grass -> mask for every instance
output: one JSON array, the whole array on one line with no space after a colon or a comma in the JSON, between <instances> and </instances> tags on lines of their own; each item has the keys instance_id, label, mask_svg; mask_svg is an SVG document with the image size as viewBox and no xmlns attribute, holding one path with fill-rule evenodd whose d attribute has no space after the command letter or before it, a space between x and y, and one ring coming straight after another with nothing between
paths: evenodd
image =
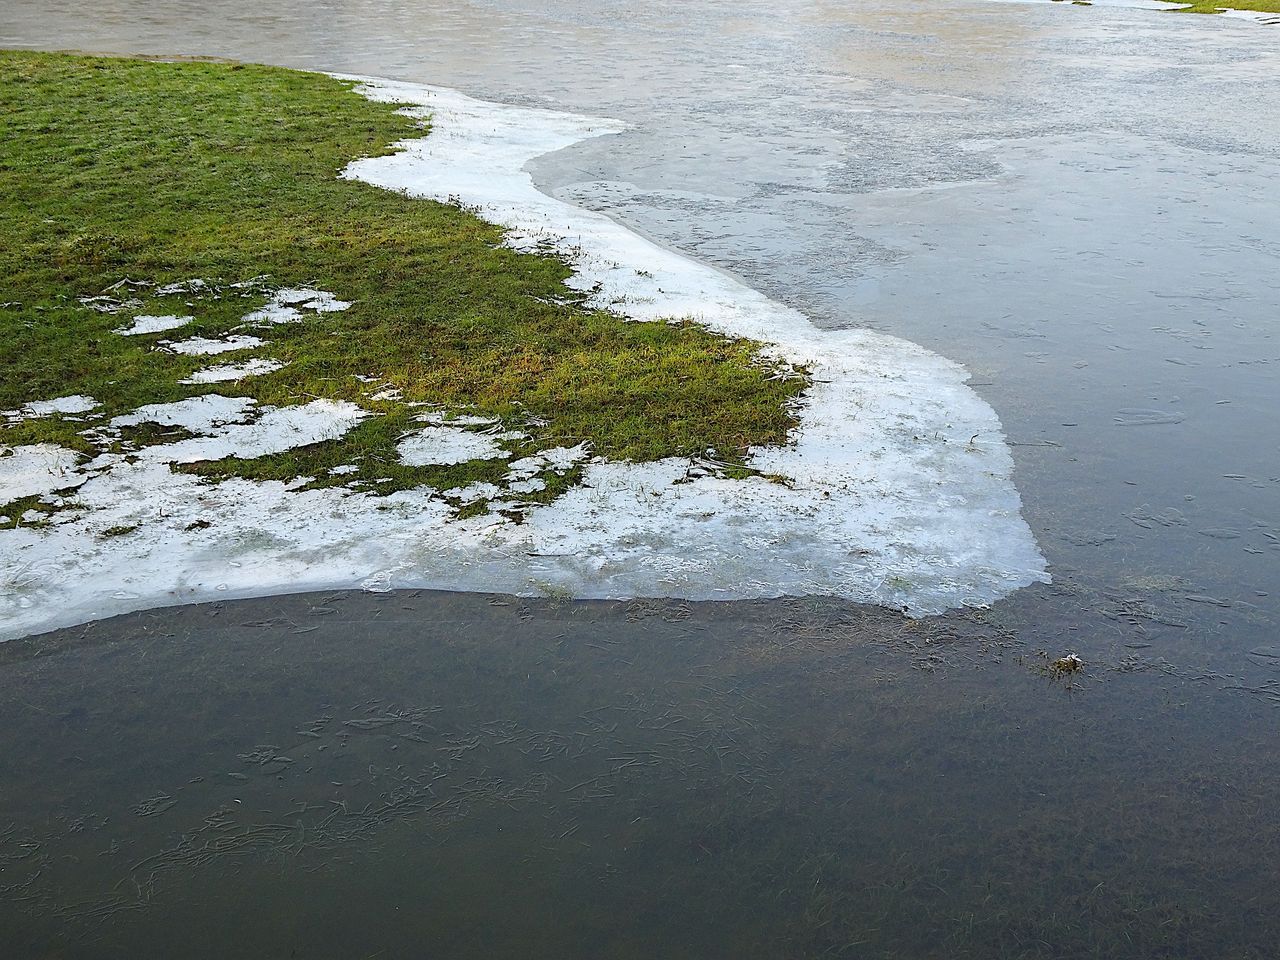
<instances>
[{"instance_id":1,"label":"grass","mask_svg":"<svg viewBox=\"0 0 1280 960\"><path fill-rule=\"evenodd\" d=\"M1267 13L1275 13L1280 14L1280 0L1227 0L1227 2L1213 2L1213 0L1194 0L1186 5L1177 9L1170 9L1169 12L1180 13L1213 14L1221 13L1226 9L1246 10ZM1091 5L1087 0L1072 0L1077 5Z\"/></svg>"},{"instance_id":2,"label":"grass","mask_svg":"<svg viewBox=\"0 0 1280 960\"><path fill-rule=\"evenodd\" d=\"M349 84L319 75L260 66L0 52L0 109L6 128L0 152L0 410L70 394L88 394L103 403L92 417L51 416L0 428L0 445L51 441L90 453L172 440L172 430L140 430L108 442L85 428L147 403L168 402L203 393L243 396L282 406L323 398L356 402L375 415L339 440L262 458L195 465L193 473L282 479L305 475L386 492L426 483L444 487L503 475L501 461L421 468L399 465L394 445L425 407L486 415L531 435L506 445L516 454L587 441L595 454L639 461L716 450L721 458L740 458L748 446L784 441L803 379L759 362L756 343L718 336L692 323L633 323L584 305L564 284L569 268L554 257L515 253L501 246L501 230L454 206L414 200L336 176L349 161L390 152L396 141L425 133L419 124L349 92ZM269 342L256 350L211 358L183 356L156 349L159 340L226 336L277 287L316 286L354 305L348 310L253 332ZM185 386L178 382L202 366L252 357L280 360L283 370L229 384ZM195 315L192 325L169 333L123 337L111 331L141 313ZM207 290L158 296L157 286L198 278L211 284ZM117 314L96 311L80 301L105 294L130 306ZM551 475L543 500L562 491L568 481ZM331 466L358 465L357 472L327 479ZM150 286L115 286L127 278ZM265 276L256 287L232 287Z\"/></svg>"},{"instance_id":3,"label":"grass","mask_svg":"<svg viewBox=\"0 0 1280 960\"><path fill-rule=\"evenodd\" d=\"M1280 14L1280 0L1230 0L1224 3L1207 2L1209 0L1199 0L1174 12L1183 13L1213 14L1229 8L1234 9Z\"/></svg>"}]
</instances>

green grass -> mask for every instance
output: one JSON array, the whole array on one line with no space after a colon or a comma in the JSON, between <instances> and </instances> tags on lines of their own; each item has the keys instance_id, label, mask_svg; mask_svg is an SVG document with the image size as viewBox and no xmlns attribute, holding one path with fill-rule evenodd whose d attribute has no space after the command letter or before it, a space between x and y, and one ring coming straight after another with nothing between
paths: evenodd
<instances>
[{"instance_id":1,"label":"green grass","mask_svg":"<svg viewBox=\"0 0 1280 960\"><path fill-rule=\"evenodd\" d=\"M1266 13L1275 13L1280 14L1280 0L1225 0L1225 2L1212 2L1212 0L1195 0L1177 9L1171 9L1167 12L1180 13L1213 14L1219 13L1226 9L1247 10ZM1077 5L1091 5L1085 0L1072 0Z\"/></svg>"},{"instance_id":2,"label":"green grass","mask_svg":"<svg viewBox=\"0 0 1280 960\"><path fill-rule=\"evenodd\" d=\"M1199 0L1174 12L1185 13L1210 14L1218 13L1227 8L1280 14L1280 0L1228 0L1228 2L1216 3L1205 0Z\"/></svg>"},{"instance_id":3,"label":"green grass","mask_svg":"<svg viewBox=\"0 0 1280 960\"><path fill-rule=\"evenodd\" d=\"M588 440L594 453L617 459L645 460L715 450L731 460L751 445L781 442L794 422L791 404L804 384L757 361L757 344L717 336L691 323L632 323L575 302L562 261L503 249L499 229L456 207L416 200L336 177L352 158L388 153L399 139L425 134L421 125L349 92L349 84L318 75L257 66L0 52L0 305L0 411L32 401L82 392L104 403L97 419L43 418L0 429L0 444L54 441L90 453L172 440L172 430L139 430L110 442L84 435L85 427L142 405L206 393L247 396L269 404L297 404L319 397L352 401L377 414L343 438L277 456L193 466L194 473L283 479L303 475L387 492L427 482L443 486L502 474L500 463L410 469L396 462L395 443L426 405L496 417L531 437L508 445L516 454ZM270 341L250 354L187 358L155 349L159 339L226 335L267 293L229 287L262 275L270 287L313 285L354 304L350 310L253 333ZM153 287L137 290L138 308L114 316L80 304L126 278L160 284L202 278L218 295L157 297ZM178 382L200 366L252 356L279 359L283 370L232 384L185 387ZM193 313L193 325L167 334L123 338L111 332L136 313ZM325 479L329 467L357 463L360 473ZM397 401L372 397L389 386L401 391Z\"/></svg>"}]
</instances>

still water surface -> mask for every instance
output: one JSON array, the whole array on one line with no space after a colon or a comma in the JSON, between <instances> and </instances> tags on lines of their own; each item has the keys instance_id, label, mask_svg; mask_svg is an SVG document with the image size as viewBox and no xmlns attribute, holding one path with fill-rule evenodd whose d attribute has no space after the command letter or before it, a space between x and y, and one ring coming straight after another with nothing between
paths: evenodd
<instances>
[{"instance_id":1,"label":"still water surface","mask_svg":"<svg viewBox=\"0 0 1280 960\"><path fill-rule=\"evenodd\" d=\"M1280 717L1280 434L1274 423L1280 362L1279 28L1114 8L968 2L868 3L344 2L69 2L0 0L0 45L218 56L448 84L473 95L625 119L630 130L541 160L539 185L730 271L830 328L863 324L914 340L967 365L1013 441L1025 511L1057 578L995 607L920 623L837 604L557 604L428 593L269 599L133 615L4 649L0 701L0 938L23 956L210 955L323 956L1272 957L1280 929L1277 721ZM1044 676L1044 658L1074 649L1089 666L1071 682Z\"/></svg>"}]
</instances>

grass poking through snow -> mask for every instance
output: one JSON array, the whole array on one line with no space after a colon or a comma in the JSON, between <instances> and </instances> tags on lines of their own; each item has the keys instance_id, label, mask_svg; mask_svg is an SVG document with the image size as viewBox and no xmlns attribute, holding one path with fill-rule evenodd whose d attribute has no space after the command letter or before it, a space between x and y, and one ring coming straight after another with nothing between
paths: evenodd
<instances>
[{"instance_id":1,"label":"grass poking through snow","mask_svg":"<svg viewBox=\"0 0 1280 960\"><path fill-rule=\"evenodd\" d=\"M515 455L588 441L593 452L610 458L644 460L716 449L723 458L741 455L749 445L783 442L802 382L758 363L755 344L717 336L690 323L640 324L573 304L566 265L551 257L517 254L500 246L501 230L460 209L336 178L351 159L389 152L396 140L425 134L414 122L348 91L350 85L327 77L274 68L210 62L165 62L14 52L0 54L0 110L6 126L0 156L0 411L72 393L93 396L103 405L92 414L56 415L0 427L0 446L51 441L89 453L106 448L85 429L140 406L208 393L251 397L265 404L289 405L320 398L353 401L375 414L343 438L273 456L185 467L206 475L353 483L384 492L427 483L443 488L502 475L497 461L415 469L398 463L394 446L426 408L480 414L530 436L506 443ZM342 312L310 314L299 323L242 331L267 340L261 347L214 357L180 355L157 348L161 341L226 337L277 287L325 289L353 306ZM254 358L280 361L279 371L230 383L186 386L179 382L203 367ZM115 288L111 296L136 303L118 313L99 312L81 303L127 278L158 285L201 278L209 290L158 295L156 286ZM190 325L161 333L122 337L113 331L140 315L193 315ZM135 431L125 445L169 441L169 430ZM538 497L553 497L577 474L569 474ZM262 274L269 279L255 287L231 287ZM329 474L330 469L353 464L358 472Z\"/></svg>"}]
</instances>

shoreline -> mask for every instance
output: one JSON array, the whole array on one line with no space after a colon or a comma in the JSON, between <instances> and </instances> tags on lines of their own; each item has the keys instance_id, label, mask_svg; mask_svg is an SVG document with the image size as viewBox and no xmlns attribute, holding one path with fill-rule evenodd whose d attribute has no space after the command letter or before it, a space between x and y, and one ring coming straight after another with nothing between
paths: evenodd
<instances>
[{"instance_id":1,"label":"shoreline","mask_svg":"<svg viewBox=\"0 0 1280 960\"><path fill-rule=\"evenodd\" d=\"M1040 4L1056 4L1072 6L1089 6L1114 7L1162 12L1220 16L1225 19L1240 20L1266 25L1280 25L1280 3L1275 0L1255 0L1256 6L1221 6L1208 0L1187 0L1183 3L1172 0L990 0L999 3Z\"/></svg>"},{"instance_id":2,"label":"shoreline","mask_svg":"<svg viewBox=\"0 0 1280 960\"><path fill-rule=\"evenodd\" d=\"M738 479L697 472L688 457L638 463L594 460L583 465L583 481L549 504L530 506L522 524L492 513L456 520L431 488L404 490L379 498L338 487L293 492L285 482L231 479L212 485L170 470L164 454L81 480L78 497L92 506L95 526L130 533L104 542L77 523L0 532L14 558L0 573L13 586L0 609L0 634L12 638L148 607L339 588L423 588L598 599L656 597L711 600L826 595L929 615L959 606L983 605L1048 576L1011 479L1012 461L995 412L971 390L962 367L908 342L863 330L820 332L805 318L717 270L645 240L610 219L539 193L524 168L534 158L619 128L611 122L477 101L441 88L357 78L371 99L391 98L433 122L428 135L404 140L390 156L354 161L343 175L409 194L471 205L486 219L508 228L508 244L519 250L555 251L575 268L568 284L600 306L641 321L691 316L713 332L765 341L769 357L806 366L813 379L799 409L800 425L785 446L751 449L749 465L762 475ZM212 518L216 535L198 539L183 530ZM165 517L164 524L138 524L138 504Z\"/></svg>"}]
</instances>

